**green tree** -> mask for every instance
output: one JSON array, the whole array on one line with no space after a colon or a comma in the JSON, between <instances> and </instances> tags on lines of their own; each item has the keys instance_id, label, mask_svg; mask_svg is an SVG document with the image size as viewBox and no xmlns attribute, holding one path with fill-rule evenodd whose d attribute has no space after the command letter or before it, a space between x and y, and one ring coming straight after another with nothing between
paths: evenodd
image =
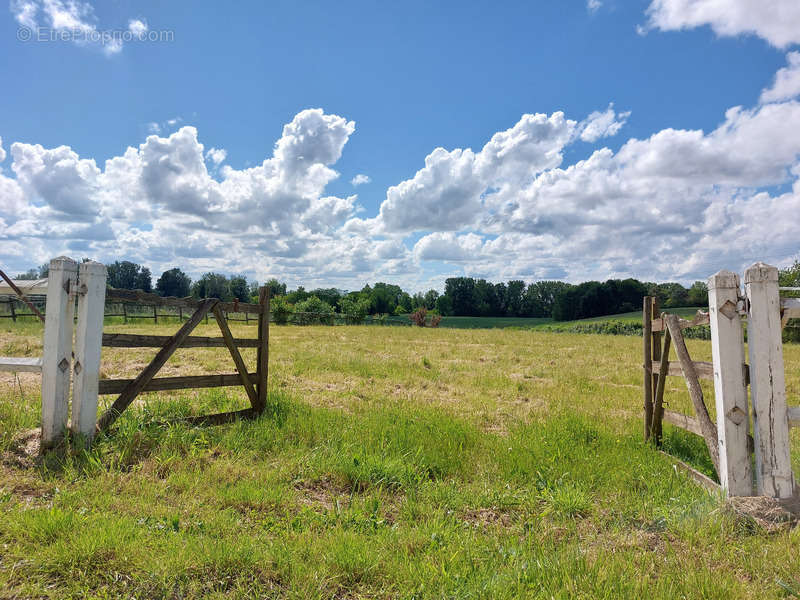
<instances>
[{"instance_id":1,"label":"green tree","mask_svg":"<svg viewBox=\"0 0 800 600\"><path fill-rule=\"evenodd\" d=\"M779 286L784 287L800 287L800 260L795 260L792 265L779 271ZM783 341L800 342L800 319L791 319L783 331ZM800 292L787 290L780 292L782 296L789 297L800 297Z\"/></svg>"},{"instance_id":2,"label":"green tree","mask_svg":"<svg viewBox=\"0 0 800 600\"><path fill-rule=\"evenodd\" d=\"M451 316L454 314L453 311L452 299L446 295L442 295L437 298L436 303L436 310L440 315L445 316Z\"/></svg>"},{"instance_id":3,"label":"green tree","mask_svg":"<svg viewBox=\"0 0 800 600\"><path fill-rule=\"evenodd\" d=\"M35 280L39 279L39 269L33 268L25 272L26 273L18 274L14 279L21 280Z\"/></svg>"},{"instance_id":4,"label":"green tree","mask_svg":"<svg viewBox=\"0 0 800 600\"><path fill-rule=\"evenodd\" d=\"M238 276L232 276L229 281L229 290L232 297L237 299L242 302L250 302L250 290L245 276L240 275Z\"/></svg>"},{"instance_id":5,"label":"green tree","mask_svg":"<svg viewBox=\"0 0 800 600\"><path fill-rule=\"evenodd\" d=\"M197 298L217 298L223 301L231 301L233 297L230 291L229 279L224 275L217 273L210 272L204 274L192 287L192 295Z\"/></svg>"},{"instance_id":6,"label":"green tree","mask_svg":"<svg viewBox=\"0 0 800 600\"><path fill-rule=\"evenodd\" d=\"M152 288L150 269L129 261L116 261L112 264L107 265L107 284L113 288L134 290L139 289L149 292Z\"/></svg>"},{"instance_id":7,"label":"green tree","mask_svg":"<svg viewBox=\"0 0 800 600\"><path fill-rule=\"evenodd\" d=\"M286 294L287 300L290 303L295 305L306 300L310 295L303 286L299 286L295 291L290 292Z\"/></svg>"},{"instance_id":8,"label":"green tree","mask_svg":"<svg viewBox=\"0 0 800 600\"><path fill-rule=\"evenodd\" d=\"M275 278L270 278L264 285L269 288L270 294L271 297L284 296L287 294L287 287L285 283L281 283Z\"/></svg>"},{"instance_id":9,"label":"green tree","mask_svg":"<svg viewBox=\"0 0 800 600\"><path fill-rule=\"evenodd\" d=\"M424 305L428 310L432 310L437 308L437 302L440 296L438 290L432 289L425 293L424 298Z\"/></svg>"},{"instance_id":10,"label":"green tree","mask_svg":"<svg viewBox=\"0 0 800 600\"><path fill-rule=\"evenodd\" d=\"M311 294L322 300L332 307L337 306L342 294L338 289L332 288L320 288L312 291Z\"/></svg>"},{"instance_id":11,"label":"green tree","mask_svg":"<svg viewBox=\"0 0 800 600\"><path fill-rule=\"evenodd\" d=\"M800 260L795 260L792 265L779 271L779 286L784 287L800 287ZM796 295L796 293L789 293L786 295Z\"/></svg>"},{"instance_id":12,"label":"green tree","mask_svg":"<svg viewBox=\"0 0 800 600\"><path fill-rule=\"evenodd\" d=\"M314 324L333 324L333 308L328 304L317 297L313 295L295 306L294 317L294 323L305 325Z\"/></svg>"},{"instance_id":13,"label":"green tree","mask_svg":"<svg viewBox=\"0 0 800 600\"><path fill-rule=\"evenodd\" d=\"M189 296L191 288L191 280L180 268L176 267L163 272L156 283L156 292L162 296L167 296L184 297Z\"/></svg>"},{"instance_id":14,"label":"green tree","mask_svg":"<svg viewBox=\"0 0 800 600\"><path fill-rule=\"evenodd\" d=\"M475 279L466 277L446 278L445 285L445 295L449 297L452 304L452 314L456 316L473 316L478 314L474 302L474 297Z\"/></svg>"},{"instance_id":15,"label":"green tree","mask_svg":"<svg viewBox=\"0 0 800 600\"><path fill-rule=\"evenodd\" d=\"M152 291L152 279L151 274L149 268L145 267L141 267L140 271L137 273L135 281L135 289L143 290L148 293Z\"/></svg>"},{"instance_id":16,"label":"green tree","mask_svg":"<svg viewBox=\"0 0 800 600\"><path fill-rule=\"evenodd\" d=\"M688 291L688 301L691 306L704 307L708 307L708 288L706 283L702 281L695 281Z\"/></svg>"},{"instance_id":17,"label":"green tree","mask_svg":"<svg viewBox=\"0 0 800 600\"><path fill-rule=\"evenodd\" d=\"M526 288L524 281L518 280L513 280L508 282L506 289L505 312L506 316L518 317L524 315L524 299Z\"/></svg>"},{"instance_id":18,"label":"green tree","mask_svg":"<svg viewBox=\"0 0 800 600\"><path fill-rule=\"evenodd\" d=\"M523 316L530 317L552 317L556 298L572 286L566 282L546 280L530 284L526 290L523 303Z\"/></svg>"}]
</instances>

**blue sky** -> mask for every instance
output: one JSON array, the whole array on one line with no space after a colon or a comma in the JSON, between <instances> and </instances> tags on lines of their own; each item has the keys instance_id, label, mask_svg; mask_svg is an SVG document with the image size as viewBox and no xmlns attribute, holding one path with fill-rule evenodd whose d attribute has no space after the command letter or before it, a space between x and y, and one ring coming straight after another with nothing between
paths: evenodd
<instances>
[{"instance_id":1,"label":"blue sky","mask_svg":"<svg viewBox=\"0 0 800 600\"><path fill-rule=\"evenodd\" d=\"M800 41L800 12L795 1L772 1L775 17L753 0L685 0L507 3L242 2L236 4L128 1L13 0L0 18L0 80L5 83L0 100L0 174L1 264L20 271L59 253L143 262L156 273L177 264L195 275L208 270L246 273L260 280L275 275L293 284L355 286L381 278L415 288L440 287L447 275L468 274L492 279L561 277L573 280L619 276L690 280L757 259L785 264L800 252L797 225L770 227L769 213L797 206L798 146L769 136L800 136L800 118L792 59ZM82 34L107 31L169 32L167 41L135 40L116 46L70 41L19 41L21 26L46 39L51 30L70 31L77 25ZM265 168L269 175L247 171L270 159L287 123L296 123L297 153ZM725 250L726 236L741 240L745 214L765 221L745 249ZM137 155L111 175L104 161L123 156L130 146ZM478 155L495 133L513 130L489 155ZM565 123L544 125L523 116L562 114ZM317 167L285 167L320 150ZM475 157L453 156L453 150L470 148ZM687 221L676 219L669 211L686 211ZM664 214L651 215L648 205L662 206ZM779 90L776 75L782 68L787 75ZM350 183L360 173L370 183ZM220 152L197 163L213 147Z\"/></svg>"}]
</instances>

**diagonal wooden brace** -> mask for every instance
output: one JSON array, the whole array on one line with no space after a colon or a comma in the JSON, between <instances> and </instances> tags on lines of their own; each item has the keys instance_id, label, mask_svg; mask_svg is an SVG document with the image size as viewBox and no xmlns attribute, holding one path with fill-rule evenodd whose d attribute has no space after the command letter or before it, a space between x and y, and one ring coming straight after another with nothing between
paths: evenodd
<instances>
[{"instance_id":1,"label":"diagonal wooden brace","mask_svg":"<svg viewBox=\"0 0 800 600\"><path fill-rule=\"evenodd\" d=\"M169 340L156 355L147 367L126 387L108 410L99 419L96 426L98 431L106 430L116 421L119 416L133 401L136 397L154 377L172 355L182 344L189 335L211 309L215 307L219 300L210 298L202 301L195 312Z\"/></svg>"},{"instance_id":2,"label":"diagonal wooden brace","mask_svg":"<svg viewBox=\"0 0 800 600\"><path fill-rule=\"evenodd\" d=\"M251 381L245 364L238 349L223 312L218 305L213 308L215 319L219 326L224 340L234 362L242 384L246 391L250 400L252 407L256 408L258 401L256 392Z\"/></svg>"}]
</instances>

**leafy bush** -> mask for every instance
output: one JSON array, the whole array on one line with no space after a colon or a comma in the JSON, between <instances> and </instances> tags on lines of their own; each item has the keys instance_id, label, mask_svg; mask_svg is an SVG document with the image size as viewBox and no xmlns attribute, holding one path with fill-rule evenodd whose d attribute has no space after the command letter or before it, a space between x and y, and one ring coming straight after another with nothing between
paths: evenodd
<instances>
[{"instance_id":1,"label":"leafy bush","mask_svg":"<svg viewBox=\"0 0 800 600\"><path fill-rule=\"evenodd\" d=\"M311 296L306 300L295 305L295 309L293 318L293 322L300 325L319 324L333 324L333 308L327 303L315 296Z\"/></svg>"},{"instance_id":2,"label":"leafy bush","mask_svg":"<svg viewBox=\"0 0 800 600\"><path fill-rule=\"evenodd\" d=\"M370 302L368 298L364 298L354 299L345 297L339 300L339 308L345 319L348 324L359 324L363 323L368 313L370 306Z\"/></svg>"},{"instance_id":3,"label":"leafy bush","mask_svg":"<svg viewBox=\"0 0 800 600\"><path fill-rule=\"evenodd\" d=\"M288 323L289 319L293 312L293 306L282 296L277 296L279 297L272 298L270 302L270 309L273 316L273 319L276 324L284 324Z\"/></svg>"},{"instance_id":4,"label":"leafy bush","mask_svg":"<svg viewBox=\"0 0 800 600\"><path fill-rule=\"evenodd\" d=\"M572 325L562 326L551 326L543 327L542 330L553 332L593 334L618 335L641 336L643 332L641 323L616 320L609 320L600 322L578 323ZM710 340L710 328L707 326L688 327L681 332L685 338Z\"/></svg>"}]
</instances>

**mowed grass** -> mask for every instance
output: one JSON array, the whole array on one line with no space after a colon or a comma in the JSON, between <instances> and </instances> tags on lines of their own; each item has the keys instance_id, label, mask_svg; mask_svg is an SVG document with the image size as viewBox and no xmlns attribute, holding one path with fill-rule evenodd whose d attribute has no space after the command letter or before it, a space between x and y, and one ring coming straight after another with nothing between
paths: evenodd
<instances>
[{"instance_id":1,"label":"mowed grass","mask_svg":"<svg viewBox=\"0 0 800 600\"><path fill-rule=\"evenodd\" d=\"M108 437L100 438L90 452L65 447L38 464L30 464L12 440L39 423L39 390L36 376L0 374L0 448L5 453L0 478L0 598L783 598L800 591L800 529L771 533L726 509L721 499L698 488L664 456L641 442L641 342L640 338L508 330L272 326L269 407L260 419L215 427L160 424L172 417L246 406L244 392L236 388L143 395ZM180 349L161 375L234 371L225 349ZM133 376L154 356L155 350L103 349L103 377ZM0 355L34 355L41 353L41 330L33 324L0 329ZM710 469L702 441L666 426L667 446L701 469ZM800 345L785 345L789 397L800 404ZM670 377L666 395L672 410L690 410L684 382ZM168 334L177 324L153 326L112 326L106 330ZM687 340L695 360L710 360L709 342ZM254 336L254 326L234 326L235 336ZM214 324L198 327L197 335L217 335ZM255 351L243 350L252 365Z\"/></svg>"}]
</instances>

